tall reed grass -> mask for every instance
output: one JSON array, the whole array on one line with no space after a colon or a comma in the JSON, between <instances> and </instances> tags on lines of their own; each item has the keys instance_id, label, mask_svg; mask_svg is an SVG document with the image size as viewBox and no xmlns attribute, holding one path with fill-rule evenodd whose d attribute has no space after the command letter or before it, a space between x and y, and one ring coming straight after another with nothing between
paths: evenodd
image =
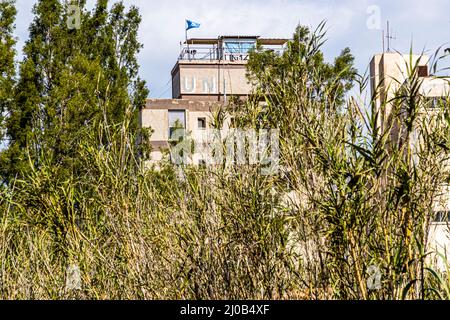
<instances>
[{"instance_id":1,"label":"tall reed grass","mask_svg":"<svg viewBox=\"0 0 450 320\"><path fill-rule=\"evenodd\" d=\"M31 174L0 188L0 297L4 299L448 299L450 290L449 270L437 270L429 260L428 232L434 216L433 203L439 196L440 186L448 181L447 162L449 117L448 100L424 118L425 102L418 91L420 81L414 63L410 69L409 79L390 103L393 108L383 131L378 120L383 109L373 109L373 98L366 102L361 98L366 89L367 77L359 80L360 94L350 98L344 107L339 106L330 94L317 99L310 84L312 79L302 76L298 65L287 66L285 81L281 82L261 76L263 86L257 87L253 98L221 111L215 120L219 124L223 115L235 117L237 125L243 128L279 128L281 135L281 174L270 176L261 175L260 166L212 167L178 167L168 162L161 163L159 170L148 169L137 155L136 137L130 130L130 121L115 126L97 122L87 139L80 141L76 154L84 169L69 177L58 173L62 169L41 159L39 168L30 160ZM388 129L396 126L402 128L397 140L393 140ZM371 276L381 283L376 286L369 285ZM416 135L420 137L421 144L409 143ZM79 275L79 286L68 285ZM429 116L433 118L436 125L430 126Z\"/></svg>"}]
</instances>

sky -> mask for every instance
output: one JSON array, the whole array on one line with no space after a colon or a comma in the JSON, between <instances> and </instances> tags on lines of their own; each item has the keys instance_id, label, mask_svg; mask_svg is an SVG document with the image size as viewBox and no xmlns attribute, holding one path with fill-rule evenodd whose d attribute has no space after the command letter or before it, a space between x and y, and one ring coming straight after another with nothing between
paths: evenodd
<instances>
[{"instance_id":1,"label":"sky","mask_svg":"<svg viewBox=\"0 0 450 320\"><path fill-rule=\"evenodd\" d=\"M134 5L138 7L143 18L139 34L139 38L144 47L139 56L141 77L147 81L151 98L170 98L170 72L176 61L180 50L180 41L184 40L185 34L184 28L186 19L201 23L201 28L189 30L189 37L211 37L216 38L221 35L258 35L264 37L291 38L295 28L299 23L313 28L323 20L327 21L327 41L323 48L326 59L331 62L344 47L349 47L354 55L356 66L361 74L366 71L371 58L375 54L383 51L382 30L386 30L386 21L389 20L393 37L391 44L392 49L408 53L412 44L414 51L419 53L423 50L432 55L439 46L446 44L450 48L450 0L283 0L202 0L123 0L127 6ZM28 36L28 27L33 18L31 10L35 0L15 0L18 11L16 28L18 59L21 59L21 49ZM96 0L88 0L88 6L92 7Z\"/></svg>"}]
</instances>

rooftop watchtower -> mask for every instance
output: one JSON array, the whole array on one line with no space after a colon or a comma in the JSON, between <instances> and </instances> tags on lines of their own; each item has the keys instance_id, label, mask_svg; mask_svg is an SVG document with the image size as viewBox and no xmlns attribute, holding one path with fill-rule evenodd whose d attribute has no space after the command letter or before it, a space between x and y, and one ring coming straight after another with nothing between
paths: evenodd
<instances>
[{"instance_id":1,"label":"rooftop watchtower","mask_svg":"<svg viewBox=\"0 0 450 320\"><path fill-rule=\"evenodd\" d=\"M189 39L181 45L181 51L177 61L172 71L172 97L175 99L181 99L219 101L225 101L229 95L243 97L247 96L250 92L251 88L246 78L246 64L248 60L250 50L260 45L266 50L270 50L280 54L284 51L288 39L264 39L257 36L221 36L217 38L195 38Z\"/></svg>"}]
</instances>

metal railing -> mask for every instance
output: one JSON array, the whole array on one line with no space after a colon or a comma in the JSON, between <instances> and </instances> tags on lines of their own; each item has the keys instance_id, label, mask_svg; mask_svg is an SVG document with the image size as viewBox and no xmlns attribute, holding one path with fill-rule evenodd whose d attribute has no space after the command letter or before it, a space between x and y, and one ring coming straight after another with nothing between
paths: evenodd
<instances>
[{"instance_id":1,"label":"metal railing","mask_svg":"<svg viewBox=\"0 0 450 320\"><path fill-rule=\"evenodd\" d=\"M189 46L191 47L184 47L181 52L178 60L219 60L220 55L218 51L218 49L210 48L205 48L195 47Z\"/></svg>"},{"instance_id":2,"label":"metal railing","mask_svg":"<svg viewBox=\"0 0 450 320\"><path fill-rule=\"evenodd\" d=\"M216 60L231 61L244 61L248 60L249 56L249 52L230 52L226 50L218 48L209 48L199 47L187 46L182 49L180 54L178 60L199 61L212 61ZM270 48L269 50L274 52L280 55L284 52L284 48L274 49Z\"/></svg>"}]
</instances>

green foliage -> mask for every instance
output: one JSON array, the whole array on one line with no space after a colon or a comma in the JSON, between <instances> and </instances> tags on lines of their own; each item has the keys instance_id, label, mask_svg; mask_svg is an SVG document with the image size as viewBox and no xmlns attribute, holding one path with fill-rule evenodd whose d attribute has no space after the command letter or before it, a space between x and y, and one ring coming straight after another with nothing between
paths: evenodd
<instances>
[{"instance_id":1,"label":"green foliage","mask_svg":"<svg viewBox=\"0 0 450 320\"><path fill-rule=\"evenodd\" d=\"M93 13L83 12L82 30L67 31L59 14L66 10L56 1L40 1L35 9L37 15L20 69L8 131L13 141L2 159L11 160L7 166L8 182L0 190L0 298L13 299L449 299L449 274L436 269L428 241L435 200L439 198L440 186L449 179L445 164L448 160L450 118L444 101L429 113L422 112L427 101L420 96L416 66L411 66L408 78L391 101L384 103L379 112L369 113L374 101L362 105L360 97L345 98L356 78L351 55L346 49L331 65L322 61L323 25L313 32L299 26L295 38L281 58L269 52L253 52L249 64L249 75L255 85L255 93L246 101L231 100L231 107L214 113L214 127L220 127L228 116L233 116L237 126L246 129L275 128L280 129L281 173L274 176L261 175L262 165L240 166L180 167L164 161L149 169L144 161L152 150L146 145L152 130L137 130L134 116L145 91L138 79L135 55L139 46L128 26L138 24L138 11L125 12L121 3L107 11L106 1L99 1ZM69 288L70 266L79 267L81 274L81 289ZM374 266L380 271L380 288L374 288L368 284ZM367 79L359 79L360 95L364 92ZM391 102L391 116L379 117ZM421 143L411 144L419 136ZM141 143L136 143L138 132ZM386 119L381 127L380 118Z\"/></svg>"},{"instance_id":2,"label":"green foliage","mask_svg":"<svg viewBox=\"0 0 450 320\"><path fill-rule=\"evenodd\" d=\"M357 72L353 65L354 59L349 48L345 48L339 56L335 58L334 63L325 62L323 53L320 49L325 41L325 24L323 21L313 32L307 27L299 25L296 30L292 40L287 43L287 48L281 55L277 52L270 50L264 50L260 45L251 53L248 66L248 77L259 91L269 96L272 84L277 83L280 89L294 91L300 96L308 91L310 97L318 100L327 105L332 110L344 104L344 96L351 88L356 77ZM276 99L279 95L271 93L269 98ZM315 90L308 90L308 86Z\"/></svg>"},{"instance_id":3,"label":"green foliage","mask_svg":"<svg viewBox=\"0 0 450 320\"><path fill-rule=\"evenodd\" d=\"M109 12L107 8L107 1L99 1L92 13L84 10L84 0L78 3L81 9L81 28L70 30L67 26L67 4L62 5L58 0L41 0L34 7L35 18L30 27L30 37L24 48L24 59L21 63L18 82L15 91L14 103L8 108L7 135L10 140L10 146L2 155L2 160L5 176L9 179L17 175L21 176L29 170L28 155L37 167L40 154L54 163L66 168L68 173L78 171L78 165L75 153L79 142L88 131L93 129L92 124L102 117L109 123L115 124L125 120L125 111L130 104L133 110L134 130L137 130L137 113L148 93L144 82L138 78L138 67L136 56L141 47L137 40L137 32L141 19L137 8L132 7L127 11L121 2L115 3Z\"/></svg>"},{"instance_id":4,"label":"green foliage","mask_svg":"<svg viewBox=\"0 0 450 320\"><path fill-rule=\"evenodd\" d=\"M4 120L7 113L11 106L12 100L13 98L11 94L14 86L15 66L14 62L15 52L14 46L16 42L13 36L14 23L16 14L15 3L14 1L2 1L0 4L0 148L2 148L2 144L4 140L4 127L5 125ZM3 175L0 169L0 181L1 183Z\"/></svg>"}]
</instances>

